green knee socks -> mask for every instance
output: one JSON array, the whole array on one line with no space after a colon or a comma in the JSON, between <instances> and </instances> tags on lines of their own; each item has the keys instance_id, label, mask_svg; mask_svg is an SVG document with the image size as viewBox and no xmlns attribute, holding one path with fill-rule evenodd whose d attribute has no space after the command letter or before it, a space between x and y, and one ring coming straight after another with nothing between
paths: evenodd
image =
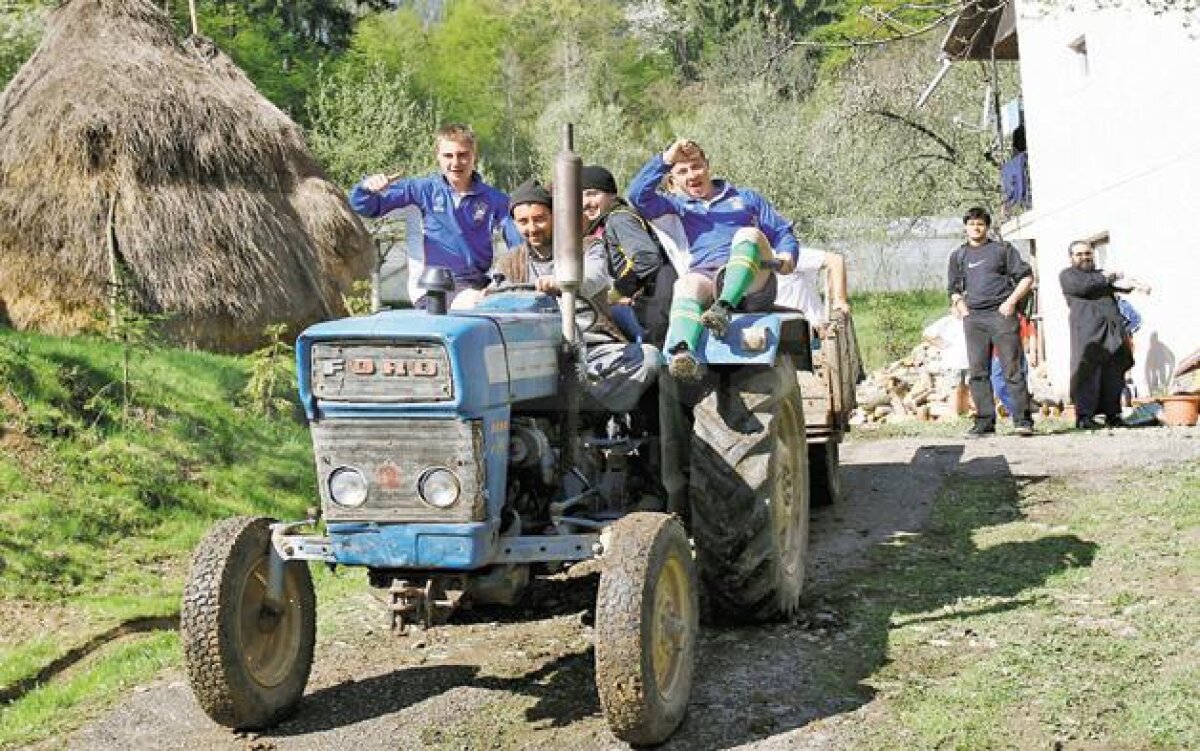
<instances>
[{"instance_id":1,"label":"green knee socks","mask_svg":"<svg viewBox=\"0 0 1200 751\"><path fill-rule=\"evenodd\" d=\"M688 298L676 298L672 303L670 314L670 322L664 345L666 353L671 353L681 344L685 344L689 350L695 352L702 329L700 318L702 310L701 304L697 300Z\"/></svg>"},{"instance_id":2,"label":"green knee socks","mask_svg":"<svg viewBox=\"0 0 1200 751\"><path fill-rule=\"evenodd\" d=\"M733 246L724 273L723 286L719 300L728 304L729 308L735 308L740 303L753 282L755 277L761 268L758 253L758 246L755 242L743 241Z\"/></svg>"}]
</instances>

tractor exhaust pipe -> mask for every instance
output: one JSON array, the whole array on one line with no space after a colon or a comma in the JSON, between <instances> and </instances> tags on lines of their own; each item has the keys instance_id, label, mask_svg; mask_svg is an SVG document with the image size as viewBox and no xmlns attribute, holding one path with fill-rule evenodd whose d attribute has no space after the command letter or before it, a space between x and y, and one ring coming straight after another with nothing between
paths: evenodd
<instances>
[{"instance_id":1,"label":"tractor exhaust pipe","mask_svg":"<svg viewBox=\"0 0 1200 751\"><path fill-rule=\"evenodd\" d=\"M580 435L579 412L581 383L579 377L583 356L576 335L575 307L583 276L581 182L581 159L573 150L573 125L567 122L563 129L562 149L556 157L553 190L553 247L555 280L561 294L559 302L564 343L560 356L560 369L565 409L565 446L560 458L560 475L564 476L579 464L582 439Z\"/></svg>"},{"instance_id":2,"label":"tractor exhaust pipe","mask_svg":"<svg viewBox=\"0 0 1200 751\"><path fill-rule=\"evenodd\" d=\"M567 122L563 129L562 149L556 157L553 190L553 247L555 279L561 293L560 303L563 336L567 342L575 342L576 329L574 312L576 297L580 289L583 275L582 242L581 172L582 160L573 150L573 125Z\"/></svg>"}]
</instances>

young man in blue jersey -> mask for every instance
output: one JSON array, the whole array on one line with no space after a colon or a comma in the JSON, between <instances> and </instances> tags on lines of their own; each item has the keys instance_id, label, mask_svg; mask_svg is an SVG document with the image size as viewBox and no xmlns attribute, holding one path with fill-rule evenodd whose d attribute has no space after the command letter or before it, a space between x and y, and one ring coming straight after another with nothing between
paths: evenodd
<instances>
[{"instance_id":1,"label":"young man in blue jersey","mask_svg":"<svg viewBox=\"0 0 1200 751\"><path fill-rule=\"evenodd\" d=\"M705 152L694 142L680 138L661 155L654 156L632 180L629 190L630 202L650 221L671 213L680 219L690 254L689 271L676 281L665 347L670 356L669 371L677 379L693 381L700 378L700 365L694 353L704 326L718 336L725 336L733 310L762 311L772 307L776 286L774 270L786 275L793 270L800 248L789 221L779 214L759 193L713 178ZM674 192L659 190L659 184L669 175Z\"/></svg>"},{"instance_id":2,"label":"young man in blue jersey","mask_svg":"<svg viewBox=\"0 0 1200 751\"><path fill-rule=\"evenodd\" d=\"M488 272L493 260L493 233L501 230L510 249L521 244L521 238L508 215L509 199L504 193L485 183L476 170L477 152L475 136L465 124L446 124L435 132L436 155L440 172L423 177L402 178L380 174L367 176L350 191L349 200L355 211L366 217L380 217L394 210L411 206L419 210L422 222L423 258L410 258L409 272L412 282L425 265L447 268L454 274L455 288L451 301L455 308L470 307L482 296L482 290L489 282ZM419 307L424 299L415 299Z\"/></svg>"}]
</instances>

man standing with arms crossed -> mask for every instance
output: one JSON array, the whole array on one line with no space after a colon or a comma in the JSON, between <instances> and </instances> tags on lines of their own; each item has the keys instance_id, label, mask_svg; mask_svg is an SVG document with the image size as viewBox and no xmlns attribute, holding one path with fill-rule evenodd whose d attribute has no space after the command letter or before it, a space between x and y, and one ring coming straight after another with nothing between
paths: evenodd
<instances>
[{"instance_id":1,"label":"man standing with arms crossed","mask_svg":"<svg viewBox=\"0 0 1200 751\"><path fill-rule=\"evenodd\" d=\"M963 216L967 241L950 255L948 266L948 290L953 314L963 322L969 365L969 387L976 409L975 423L966 436L974 438L995 433L996 414L994 396L989 377L992 352L997 354L1013 400L1015 432L1022 437L1034 435L1029 393L1021 366L1022 352L1016 307L1033 285L1032 270L1012 245L988 238L991 216L983 209L975 206Z\"/></svg>"},{"instance_id":2,"label":"man standing with arms crossed","mask_svg":"<svg viewBox=\"0 0 1200 751\"><path fill-rule=\"evenodd\" d=\"M422 259L410 254L409 271L410 295L424 266L437 266L451 270L456 285L450 299L459 308L473 306L490 280L487 275L493 260L492 238L495 231L502 231L508 246L512 248L521 245L521 238L508 215L509 199L504 193L485 183L476 170L477 148L474 133L464 124L447 124L436 130L435 139L439 172L424 177L402 178L380 174L368 176L352 188L348 200L355 211L366 217L381 217L396 209L412 206L419 210L422 223ZM420 307L423 301L414 294L414 302Z\"/></svg>"},{"instance_id":3,"label":"man standing with arms crossed","mask_svg":"<svg viewBox=\"0 0 1200 751\"><path fill-rule=\"evenodd\" d=\"M1124 426L1121 416L1121 394L1125 384L1125 372L1135 364L1126 339L1126 327L1121 315L1115 293L1130 291L1134 285L1117 285L1123 275L1118 271L1104 272L1096 267L1093 245L1085 241L1075 241L1068 246L1071 265L1060 273L1060 284L1068 305L1071 348L1071 374L1069 392L1076 409L1076 428L1087 429L1099 427L1093 419L1102 414L1108 427Z\"/></svg>"}]
</instances>

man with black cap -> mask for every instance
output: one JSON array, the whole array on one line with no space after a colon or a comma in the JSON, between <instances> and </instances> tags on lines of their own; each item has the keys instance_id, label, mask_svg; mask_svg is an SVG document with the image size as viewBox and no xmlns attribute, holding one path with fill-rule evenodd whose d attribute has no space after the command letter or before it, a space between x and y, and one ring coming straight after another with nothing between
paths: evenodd
<instances>
[{"instance_id":1,"label":"man with black cap","mask_svg":"<svg viewBox=\"0 0 1200 751\"><path fill-rule=\"evenodd\" d=\"M586 353L587 393L611 412L632 412L641 396L657 377L660 361L659 351L651 345L624 342L612 325L603 325L610 320L607 299L611 284L602 250L598 245L592 245L586 250L580 296L587 299L597 311L602 323L585 334ZM526 243L496 260L493 271L503 274L507 282L534 285L538 291L553 295L560 293L554 278L552 196L540 183L531 178L511 193L511 216Z\"/></svg>"},{"instance_id":2,"label":"man with black cap","mask_svg":"<svg viewBox=\"0 0 1200 751\"><path fill-rule=\"evenodd\" d=\"M678 276L647 221L619 196L615 179L609 170L599 165L583 166L581 173L582 207L586 223L585 236L589 245L598 244L603 250L612 284L610 299L612 317L629 338L642 340L661 347L667 331L672 288Z\"/></svg>"},{"instance_id":3,"label":"man with black cap","mask_svg":"<svg viewBox=\"0 0 1200 751\"><path fill-rule=\"evenodd\" d=\"M496 260L492 271L502 274L507 282L518 284L531 284L539 291L555 295L559 292L554 277L552 196L539 181L531 178L514 190L510 199L510 216L525 243ZM584 255L584 277L581 284L581 295L591 300L597 299L610 285L601 254L595 249Z\"/></svg>"}]
</instances>

